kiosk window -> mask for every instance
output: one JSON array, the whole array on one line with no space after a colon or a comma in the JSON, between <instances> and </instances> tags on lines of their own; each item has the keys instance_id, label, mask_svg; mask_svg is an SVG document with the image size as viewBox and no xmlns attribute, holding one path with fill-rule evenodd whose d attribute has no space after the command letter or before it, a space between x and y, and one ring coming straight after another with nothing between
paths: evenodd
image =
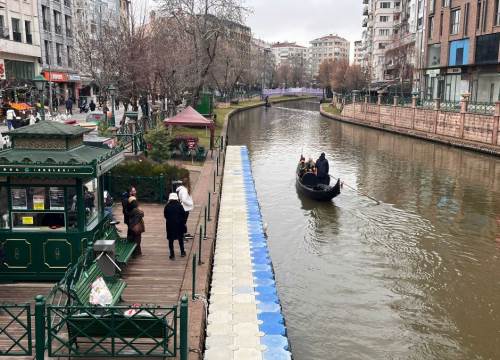
<instances>
[{"instance_id":1,"label":"kiosk window","mask_svg":"<svg viewBox=\"0 0 500 360\"><path fill-rule=\"evenodd\" d=\"M57 212L12 212L12 218L13 228L22 229L29 229L36 230L34 229L53 230L65 230L65 214Z\"/></svg>"},{"instance_id":2,"label":"kiosk window","mask_svg":"<svg viewBox=\"0 0 500 360\"><path fill-rule=\"evenodd\" d=\"M67 193L67 202L68 206L67 213L67 226L68 230L76 230L78 227L78 213L77 198L76 189L72 187L69 187L66 189Z\"/></svg>"},{"instance_id":3,"label":"kiosk window","mask_svg":"<svg viewBox=\"0 0 500 360\"><path fill-rule=\"evenodd\" d=\"M98 205L97 196L97 179L94 179L84 184L83 188L84 192L84 203L86 219L86 223L87 225L93 221L97 216L98 212L97 203Z\"/></svg>"},{"instance_id":4,"label":"kiosk window","mask_svg":"<svg viewBox=\"0 0 500 360\"><path fill-rule=\"evenodd\" d=\"M3 186L0 185L0 228L3 229L8 229L10 226L9 215L8 204L8 200L7 187Z\"/></svg>"}]
</instances>

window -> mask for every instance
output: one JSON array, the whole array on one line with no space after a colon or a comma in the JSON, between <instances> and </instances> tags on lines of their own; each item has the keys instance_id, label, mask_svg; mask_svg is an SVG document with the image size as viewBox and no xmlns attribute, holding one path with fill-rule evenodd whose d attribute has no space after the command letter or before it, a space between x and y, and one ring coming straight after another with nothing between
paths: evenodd
<instances>
[{"instance_id":1,"label":"window","mask_svg":"<svg viewBox=\"0 0 500 360\"><path fill-rule=\"evenodd\" d=\"M443 34L443 19L444 21L443 15L444 17L443 13L441 13L440 18L440 36L444 35Z\"/></svg>"},{"instance_id":2,"label":"window","mask_svg":"<svg viewBox=\"0 0 500 360\"><path fill-rule=\"evenodd\" d=\"M400 19L400 14L395 14L393 17L393 21L399 21Z\"/></svg>"},{"instance_id":3,"label":"window","mask_svg":"<svg viewBox=\"0 0 500 360\"><path fill-rule=\"evenodd\" d=\"M464 48L458 48L456 51L456 65L463 65L464 61Z\"/></svg>"},{"instance_id":4,"label":"window","mask_svg":"<svg viewBox=\"0 0 500 360\"><path fill-rule=\"evenodd\" d=\"M469 14L469 3L467 3L465 4L464 15L464 35L466 35L468 31L468 27L469 19L468 20Z\"/></svg>"},{"instance_id":5,"label":"window","mask_svg":"<svg viewBox=\"0 0 500 360\"><path fill-rule=\"evenodd\" d=\"M379 43L379 44L378 48L381 49L385 49L386 48L386 44L384 43Z\"/></svg>"},{"instance_id":6,"label":"window","mask_svg":"<svg viewBox=\"0 0 500 360\"><path fill-rule=\"evenodd\" d=\"M442 7L449 7L450 5L450 1L452 0L442 0Z\"/></svg>"},{"instance_id":7,"label":"window","mask_svg":"<svg viewBox=\"0 0 500 360\"><path fill-rule=\"evenodd\" d=\"M380 16L380 22L388 22L389 16Z\"/></svg>"},{"instance_id":8,"label":"window","mask_svg":"<svg viewBox=\"0 0 500 360\"><path fill-rule=\"evenodd\" d=\"M42 14L43 30L48 31L50 31L50 25L48 8L46 6L42 5Z\"/></svg>"},{"instance_id":9,"label":"window","mask_svg":"<svg viewBox=\"0 0 500 360\"><path fill-rule=\"evenodd\" d=\"M401 1L396 1L395 4L395 8L399 8L401 3L399 2Z\"/></svg>"},{"instance_id":10,"label":"window","mask_svg":"<svg viewBox=\"0 0 500 360\"><path fill-rule=\"evenodd\" d=\"M497 0L496 3L496 15L495 24L498 26L500 26L500 0Z\"/></svg>"},{"instance_id":11,"label":"window","mask_svg":"<svg viewBox=\"0 0 500 360\"><path fill-rule=\"evenodd\" d=\"M434 13L435 9L435 0L430 0L429 5L429 10L431 14ZM420 2L419 0L419 10L418 12L420 13L421 0Z\"/></svg>"},{"instance_id":12,"label":"window","mask_svg":"<svg viewBox=\"0 0 500 360\"><path fill-rule=\"evenodd\" d=\"M460 25L460 9L456 9L456 10L451 11L450 20L450 34L453 35L457 34L459 33Z\"/></svg>"},{"instance_id":13,"label":"window","mask_svg":"<svg viewBox=\"0 0 500 360\"><path fill-rule=\"evenodd\" d=\"M51 50L50 47L50 42L46 40L44 41L45 55L45 60L46 64L50 65L51 64L50 55Z\"/></svg>"},{"instance_id":14,"label":"window","mask_svg":"<svg viewBox=\"0 0 500 360\"><path fill-rule=\"evenodd\" d=\"M54 18L55 30L56 34L62 34L61 17L61 13L57 11L54 10Z\"/></svg>"},{"instance_id":15,"label":"window","mask_svg":"<svg viewBox=\"0 0 500 360\"><path fill-rule=\"evenodd\" d=\"M65 16L65 24L66 36L68 37L72 37L72 20L70 16Z\"/></svg>"},{"instance_id":16,"label":"window","mask_svg":"<svg viewBox=\"0 0 500 360\"><path fill-rule=\"evenodd\" d=\"M85 212L86 224L88 225L95 219L96 219L99 212L97 207L98 205L97 196L97 179L93 179L85 184L83 187L84 191L84 202Z\"/></svg>"},{"instance_id":17,"label":"window","mask_svg":"<svg viewBox=\"0 0 500 360\"><path fill-rule=\"evenodd\" d=\"M67 46L67 63L68 67L72 67L72 63L71 48L70 46Z\"/></svg>"},{"instance_id":18,"label":"window","mask_svg":"<svg viewBox=\"0 0 500 360\"><path fill-rule=\"evenodd\" d=\"M478 36L476 40L476 45L475 62L478 64L494 64L498 63L499 50L500 46L500 33L487 34L489 35Z\"/></svg>"},{"instance_id":19,"label":"window","mask_svg":"<svg viewBox=\"0 0 500 360\"><path fill-rule=\"evenodd\" d=\"M430 17L429 18L428 34L428 38L431 39L432 39L432 37L434 29L434 17L432 16Z\"/></svg>"},{"instance_id":20,"label":"window","mask_svg":"<svg viewBox=\"0 0 500 360\"><path fill-rule=\"evenodd\" d=\"M10 226L9 215L8 202L8 198L7 187L5 186L0 185L0 228L3 229L8 229Z\"/></svg>"},{"instance_id":21,"label":"window","mask_svg":"<svg viewBox=\"0 0 500 360\"><path fill-rule=\"evenodd\" d=\"M388 8L386 9L390 8L391 3L389 2L381 2L380 4L380 8Z\"/></svg>"},{"instance_id":22,"label":"window","mask_svg":"<svg viewBox=\"0 0 500 360\"><path fill-rule=\"evenodd\" d=\"M26 43L31 44L32 44L33 40L32 42L31 23L30 21L25 21L25 29Z\"/></svg>"},{"instance_id":23,"label":"window","mask_svg":"<svg viewBox=\"0 0 500 360\"><path fill-rule=\"evenodd\" d=\"M5 27L4 18L4 16L2 15L0 15L0 39L6 38L4 39L10 39L10 34L8 28Z\"/></svg>"},{"instance_id":24,"label":"window","mask_svg":"<svg viewBox=\"0 0 500 360\"><path fill-rule=\"evenodd\" d=\"M62 66L62 44L56 43L56 55L57 65Z\"/></svg>"},{"instance_id":25,"label":"window","mask_svg":"<svg viewBox=\"0 0 500 360\"><path fill-rule=\"evenodd\" d=\"M21 32L20 25L20 20L15 18L11 18L12 24L13 40L17 42L22 42Z\"/></svg>"},{"instance_id":26,"label":"window","mask_svg":"<svg viewBox=\"0 0 500 360\"><path fill-rule=\"evenodd\" d=\"M390 29L379 29L379 36L389 36L390 34Z\"/></svg>"}]
</instances>

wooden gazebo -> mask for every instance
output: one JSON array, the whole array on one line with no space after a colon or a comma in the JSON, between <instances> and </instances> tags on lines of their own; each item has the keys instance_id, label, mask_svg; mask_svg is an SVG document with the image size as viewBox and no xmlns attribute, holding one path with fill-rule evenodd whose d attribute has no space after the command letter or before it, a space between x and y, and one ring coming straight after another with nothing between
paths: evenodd
<instances>
[{"instance_id":1,"label":"wooden gazebo","mask_svg":"<svg viewBox=\"0 0 500 360\"><path fill-rule=\"evenodd\" d=\"M215 129L215 124L213 120L206 118L190 106L189 106L175 116L171 118L164 120L164 124L167 126L176 126L199 127L206 128L210 129L210 148L212 149L214 145Z\"/></svg>"}]
</instances>

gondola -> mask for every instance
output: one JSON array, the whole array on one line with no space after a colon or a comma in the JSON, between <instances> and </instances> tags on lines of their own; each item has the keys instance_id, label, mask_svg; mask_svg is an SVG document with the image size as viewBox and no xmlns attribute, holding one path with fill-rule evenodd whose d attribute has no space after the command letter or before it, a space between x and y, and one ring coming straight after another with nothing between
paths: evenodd
<instances>
[{"instance_id":1,"label":"gondola","mask_svg":"<svg viewBox=\"0 0 500 360\"><path fill-rule=\"evenodd\" d=\"M341 187L340 179L339 178L334 186L319 184L317 176L311 173L307 173L302 176L302 178L296 173L296 186L299 191L306 196L314 200L319 201L329 201L339 195Z\"/></svg>"}]
</instances>

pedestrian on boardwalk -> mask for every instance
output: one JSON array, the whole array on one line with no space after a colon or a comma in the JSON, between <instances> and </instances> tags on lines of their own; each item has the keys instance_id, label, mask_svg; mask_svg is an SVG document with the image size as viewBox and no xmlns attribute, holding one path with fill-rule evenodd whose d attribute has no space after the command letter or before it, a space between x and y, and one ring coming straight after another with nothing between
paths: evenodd
<instances>
[{"instance_id":1,"label":"pedestrian on boardwalk","mask_svg":"<svg viewBox=\"0 0 500 360\"><path fill-rule=\"evenodd\" d=\"M68 97L68 98L65 103L66 108L67 112L67 114L72 115L73 115L72 111L73 107L73 100L70 98L72 97Z\"/></svg>"},{"instance_id":2,"label":"pedestrian on boardwalk","mask_svg":"<svg viewBox=\"0 0 500 360\"><path fill-rule=\"evenodd\" d=\"M144 217L144 212L139 208L137 200L134 196L130 196L128 200L128 206L127 210L128 216L128 232L127 239L136 243L136 247L133 253L133 256L141 256L142 252L141 247L142 233L145 232Z\"/></svg>"},{"instance_id":3,"label":"pedestrian on boardwalk","mask_svg":"<svg viewBox=\"0 0 500 360\"><path fill-rule=\"evenodd\" d=\"M131 186L122 194L121 203L122 201L122 211L124 219L124 223L126 224L128 228L127 237L129 236L130 230L128 226L129 224L128 205L128 201L131 196L135 197L136 198L137 197L137 193L135 187Z\"/></svg>"},{"instance_id":4,"label":"pedestrian on boardwalk","mask_svg":"<svg viewBox=\"0 0 500 360\"><path fill-rule=\"evenodd\" d=\"M183 207L179 201L178 195L175 193L170 193L168 201L164 209L164 215L166 222L166 229L169 248L170 256L169 254L169 259L174 260L175 258L174 247L174 241L178 240L182 258L186 255L184 248L184 242L183 238L184 230L184 224L185 212Z\"/></svg>"},{"instance_id":5,"label":"pedestrian on boardwalk","mask_svg":"<svg viewBox=\"0 0 500 360\"><path fill-rule=\"evenodd\" d=\"M14 109L11 108L6 111L6 118L8 129L9 131L13 129L13 123L16 117L16 114Z\"/></svg>"},{"instance_id":6,"label":"pedestrian on boardwalk","mask_svg":"<svg viewBox=\"0 0 500 360\"><path fill-rule=\"evenodd\" d=\"M188 178L183 178L181 184L176 189L179 198L179 202L181 203L183 207L185 212L184 223L184 239L189 239L194 237L188 233L187 225L187 221L189 216L190 211L193 210L194 206L193 200L190 194L189 195L189 190L184 184L188 185Z\"/></svg>"},{"instance_id":7,"label":"pedestrian on boardwalk","mask_svg":"<svg viewBox=\"0 0 500 360\"><path fill-rule=\"evenodd\" d=\"M89 108L91 112L95 111L96 107L96 105L93 100L92 98L89 105Z\"/></svg>"}]
</instances>

